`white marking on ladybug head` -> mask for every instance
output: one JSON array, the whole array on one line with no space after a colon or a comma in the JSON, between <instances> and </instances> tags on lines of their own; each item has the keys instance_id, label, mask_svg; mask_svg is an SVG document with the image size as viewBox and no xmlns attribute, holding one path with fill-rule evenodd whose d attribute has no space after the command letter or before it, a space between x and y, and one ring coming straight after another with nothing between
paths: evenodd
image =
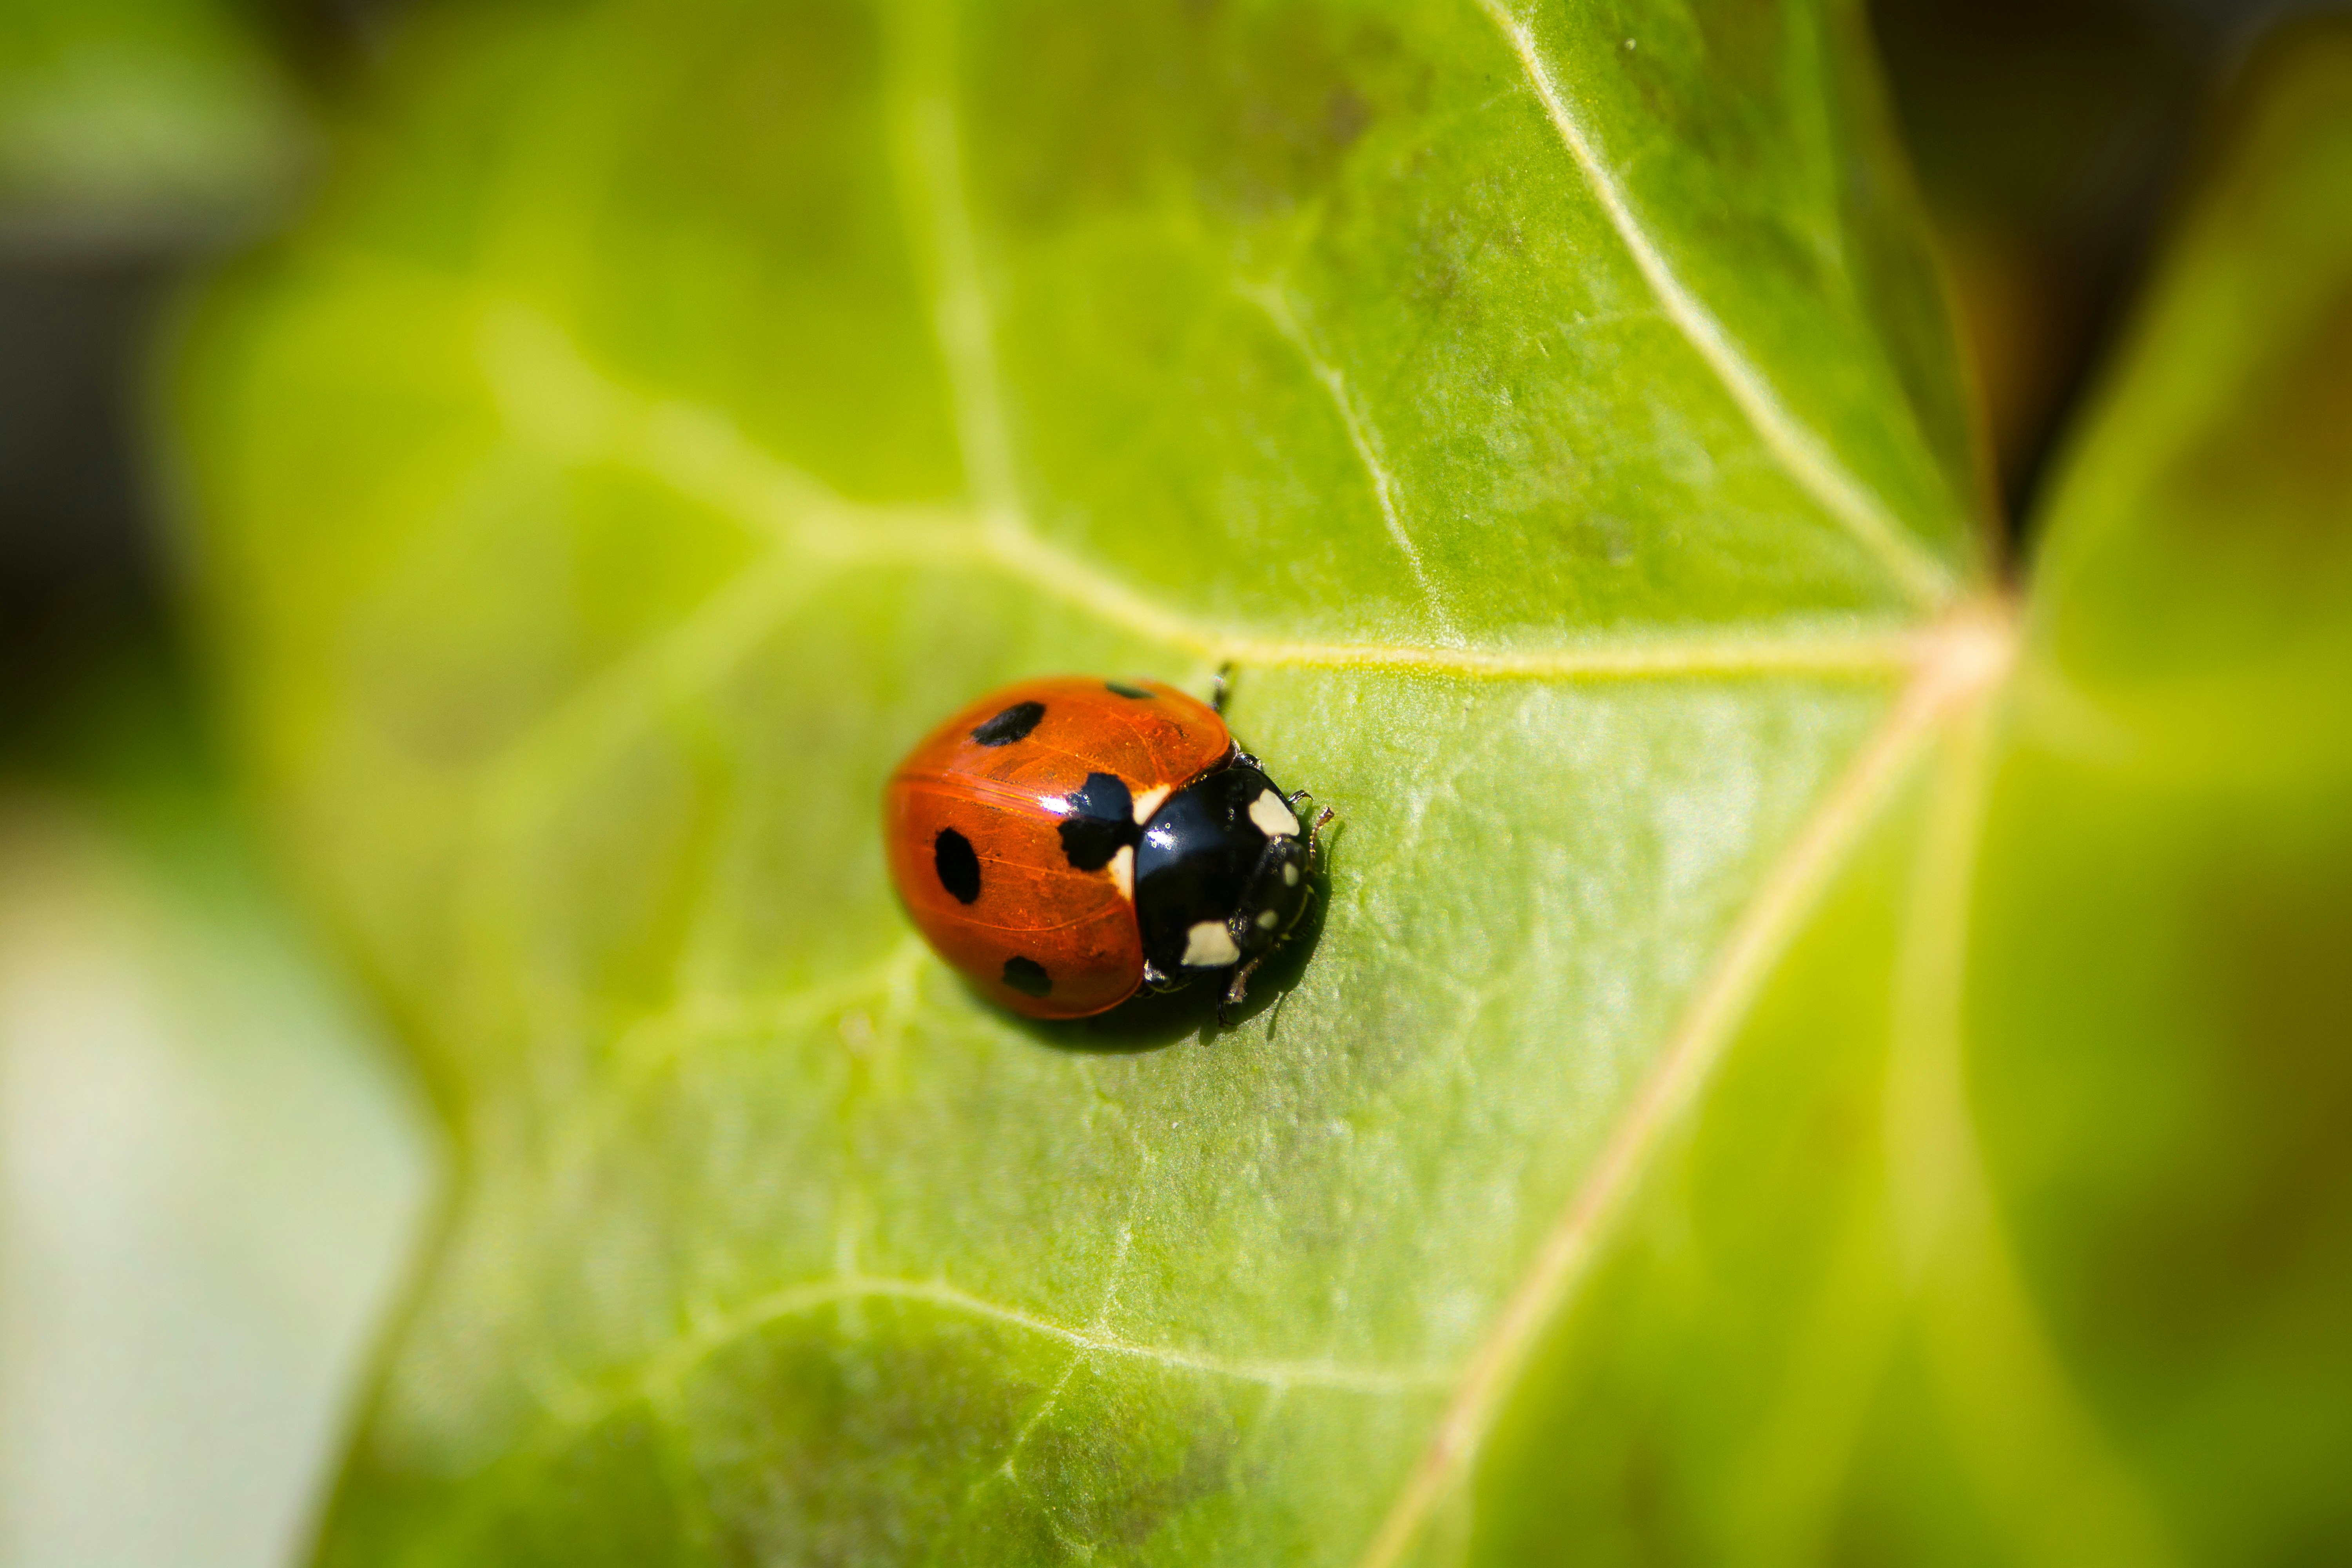
<instances>
[{"instance_id":1,"label":"white marking on ladybug head","mask_svg":"<svg viewBox=\"0 0 2352 1568\"><path fill-rule=\"evenodd\" d=\"M1283 867L1283 874L1286 886L1295 887L1300 879L1299 868L1296 863L1286 861Z\"/></svg>"},{"instance_id":2,"label":"white marking on ladybug head","mask_svg":"<svg viewBox=\"0 0 2352 1568\"><path fill-rule=\"evenodd\" d=\"M1299 831L1297 818L1278 795L1267 788L1250 806L1248 815L1252 822L1269 838L1286 836L1295 837Z\"/></svg>"},{"instance_id":3,"label":"white marking on ladybug head","mask_svg":"<svg viewBox=\"0 0 2352 1568\"><path fill-rule=\"evenodd\" d=\"M1148 824L1150 818L1172 792L1172 786L1160 785L1133 796L1132 813L1134 821L1139 826Z\"/></svg>"},{"instance_id":4,"label":"white marking on ladybug head","mask_svg":"<svg viewBox=\"0 0 2352 1568\"><path fill-rule=\"evenodd\" d=\"M1108 864L1111 878L1121 897L1131 904L1134 899L1133 878L1134 850L1132 846L1122 845L1116 852Z\"/></svg>"},{"instance_id":5,"label":"white marking on ladybug head","mask_svg":"<svg viewBox=\"0 0 2352 1568\"><path fill-rule=\"evenodd\" d=\"M1201 921L1189 928L1187 946L1181 961L1183 966L1191 968L1211 968L1229 966L1238 962L1241 953L1225 924L1220 921Z\"/></svg>"},{"instance_id":6,"label":"white marking on ladybug head","mask_svg":"<svg viewBox=\"0 0 2352 1568\"><path fill-rule=\"evenodd\" d=\"M1269 909L1261 912L1256 918L1256 923L1261 929L1271 930L1278 923L1279 916L1276 910Z\"/></svg>"}]
</instances>

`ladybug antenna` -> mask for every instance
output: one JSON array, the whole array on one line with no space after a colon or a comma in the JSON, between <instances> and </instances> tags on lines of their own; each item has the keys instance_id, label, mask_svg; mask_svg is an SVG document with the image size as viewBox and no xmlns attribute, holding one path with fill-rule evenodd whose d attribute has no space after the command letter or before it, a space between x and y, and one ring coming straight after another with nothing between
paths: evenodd
<instances>
[{"instance_id":1,"label":"ladybug antenna","mask_svg":"<svg viewBox=\"0 0 2352 1568\"><path fill-rule=\"evenodd\" d=\"M1230 697L1234 663L1229 660L1220 665L1213 676L1210 704L1213 711L1222 716L1225 710Z\"/></svg>"}]
</instances>

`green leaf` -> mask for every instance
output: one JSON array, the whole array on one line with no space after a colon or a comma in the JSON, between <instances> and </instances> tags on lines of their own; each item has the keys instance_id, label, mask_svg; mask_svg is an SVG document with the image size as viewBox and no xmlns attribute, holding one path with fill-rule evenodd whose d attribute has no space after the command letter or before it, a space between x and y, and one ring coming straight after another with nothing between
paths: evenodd
<instances>
[{"instance_id":1,"label":"green leaf","mask_svg":"<svg viewBox=\"0 0 2352 1568\"><path fill-rule=\"evenodd\" d=\"M2292 33L2263 66L2063 475L2038 559L2017 675L1994 706L1962 721L1793 940L1686 1121L1674 1131L1518 1388L1476 1484L1478 1558L1519 1563L1573 1541L1579 1560L2242 1563L2340 1556L2352 1542L2338 1476L2352 1444L2352 1368L2338 1329L2352 1294L2352 1176L2340 1131L2352 1106L2342 956L2352 939L2352 750L2339 720L2352 670L2352 30Z\"/></svg>"},{"instance_id":2,"label":"green leaf","mask_svg":"<svg viewBox=\"0 0 2352 1568\"><path fill-rule=\"evenodd\" d=\"M2158 323L2076 469L2021 660L1975 556L1976 469L1939 300L1850 6L746 5L709 1L436 14L404 37L314 224L226 287L194 337L183 404L226 686L295 860L400 1011L453 1111L467 1178L329 1521L329 1562L1334 1562L1740 1554L2150 1558L2197 1544L2221 1476L2157 1340L2105 1337L2131 1282L2170 1279L2160 1183L2223 1168L2148 1119L2211 1108L2130 1075L2167 1039L2182 1084L2233 1065L2242 1023L2138 995L2127 965L2160 962L2176 987L2274 959L2203 914L2236 830L2299 845L2342 787L2305 705L2342 597L2260 554L2210 599L2202 512L2150 509L2226 381ZM1322 929L1232 1032L1182 1008L1075 1027L1025 1026L979 1004L919 946L889 896L875 832L880 780L931 721L997 681L1057 668L1203 680L1231 659L1243 740L1341 813ZM2209 1241L2279 1194L2265 1147L2206 1214ZM2277 1032L2265 1083L2300 1085L2311 1036ZM2146 628L2179 624L2203 653L2169 673ZM2194 725L2241 725L2242 767ZM2304 235L2314 279L2343 255Z\"/></svg>"}]
</instances>

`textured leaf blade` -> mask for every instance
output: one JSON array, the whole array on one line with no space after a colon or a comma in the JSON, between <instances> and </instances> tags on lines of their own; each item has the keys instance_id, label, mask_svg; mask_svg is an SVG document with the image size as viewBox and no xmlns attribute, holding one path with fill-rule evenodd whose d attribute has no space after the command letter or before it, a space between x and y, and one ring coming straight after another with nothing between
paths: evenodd
<instances>
[{"instance_id":1,"label":"textured leaf blade","mask_svg":"<svg viewBox=\"0 0 2352 1568\"><path fill-rule=\"evenodd\" d=\"M457 1106L470 1182L358 1450L328 1541L337 1561L1125 1557L1349 1561L1380 1536L1468 1371L1483 1365L1593 1173L1645 1162L1657 1065L1738 999L1792 890L1821 876L1962 683L1945 667L1985 639L1931 628L1969 569L1949 349L1927 344L1916 232L1843 174L1889 163L1859 110L1715 160L1603 79L1626 55L1504 11L1136 8L1097 14L708 6L473 16L419 27L367 123L397 157L362 160L312 230L230 288L198 338L189 405L231 683L290 839ZM1234 724L1276 773L1342 808L1327 919L1292 985L1225 1037L1182 1015L1101 1029L1035 1030L983 1009L922 952L889 899L873 832L879 782L910 740L987 684L1050 668L1136 670L1199 682L1224 658L1242 666ZM1829 92L1862 104L1846 18L1789 9L1740 77L1695 46L1639 71L1729 138ZM1740 223L1811 237L1735 269L1713 252Z\"/></svg>"},{"instance_id":2,"label":"textured leaf blade","mask_svg":"<svg viewBox=\"0 0 2352 1568\"><path fill-rule=\"evenodd\" d=\"M1473 1560L1649 1559L2238 1562L2336 1549L2348 1525L2330 1476L2347 1450L2342 1362L2329 1329L2345 1301L2344 1006L2328 954L2342 949L2351 778L2334 712L2352 674L2344 303L2352 286L2352 52L2341 31L2292 34L2259 70L2057 491L2015 679L1994 705L1947 728L1899 808L1800 927L1696 1112L1625 1201L1622 1222L1537 1348L1455 1532Z\"/></svg>"}]
</instances>

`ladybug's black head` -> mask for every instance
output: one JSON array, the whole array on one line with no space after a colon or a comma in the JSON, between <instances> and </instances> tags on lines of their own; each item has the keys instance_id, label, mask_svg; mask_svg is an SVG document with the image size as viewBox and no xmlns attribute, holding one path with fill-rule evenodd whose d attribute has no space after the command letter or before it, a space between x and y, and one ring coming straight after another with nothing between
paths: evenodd
<instances>
[{"instance_id":1,"label":"ladybug's black head","mask_svg":"<svg viewBox=\"0 0 2352 1568\"><path fill-rule=\"evenodd\" d=\"M1310 855L1297 819L1264 772L1244 761L1212 771L1172 793L1144 826L1135 856L1135 901L1146 958L1153 969L1177 985L1203 973L1228 969L1276 947L1301 918L1309 901Z\"/></svg>"},{"instance_id":2,"label":"ladybug's black head","mask_svg":"<svg viewBox=\"0 0 2352 1568\"><path fill-rule=\"evenodd\" d=\"M1253 882L1232 916L1236 942L1245 959L1271 951L1286 938L1305 913L1310 898L1310 852L1302 839L1294 836L1276 838L1268 842Z\"/></svg>"}]
</instances>

